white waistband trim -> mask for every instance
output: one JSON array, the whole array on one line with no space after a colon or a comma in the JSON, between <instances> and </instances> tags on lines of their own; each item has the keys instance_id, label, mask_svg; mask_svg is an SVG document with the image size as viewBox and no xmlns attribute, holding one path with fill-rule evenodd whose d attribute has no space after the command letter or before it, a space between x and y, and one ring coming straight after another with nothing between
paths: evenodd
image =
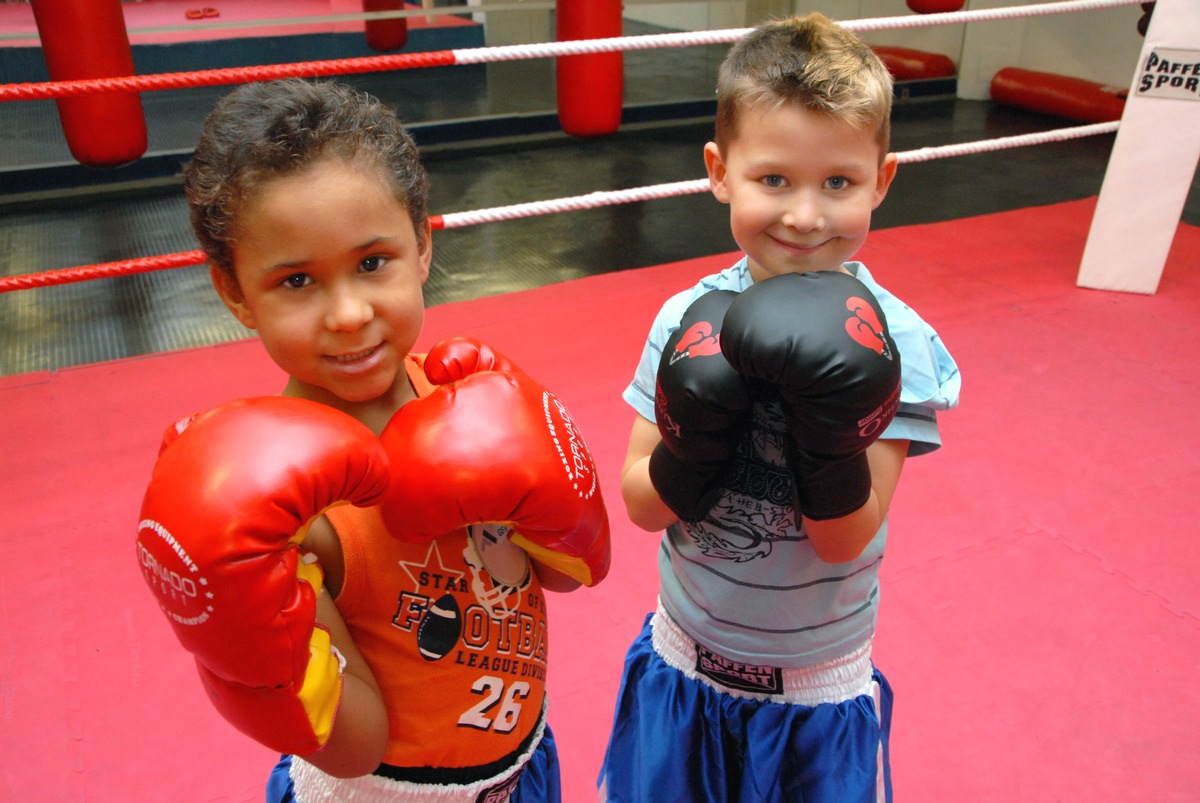
<instances>
[{"instance_id":1,"label":"white waistband trim","mask_svg":"<svg viewBox=\"0 0 1200 803\"><path fill-rule=\"evenodd\" d=\"M294 788L296 803L475 803L485 791L502 786L521 772L542 740L545 731L547 700L531 743L512 766L491 778L470 784L422 784L370 775L344 779L329 775L298 756L293 756L290 774ZM489 803L504 803L510 799L511 789L494 789L494 794L484 798Z\"/></svg>"},{"instance_id":2,"label":"white waistband trim","mask_svg":"<svg viewBox=\"0 0 1200 803\"><path fill-rule=\"evenodd\" d=\"M653 648L665 662L688 677L729 695L742 698L815 706L822 703L838 703L871 693L873 674L871 659L871 645L870 641L850 653L813 666L797 668L747 667L750 671L766 669L778 674L781 680L781 692L765 693L730 687L699 671L697 645L666 612L660 600L651 621ZM722 658L730 667L746 667L742 663Z\"/></svg>"}]
</instances>

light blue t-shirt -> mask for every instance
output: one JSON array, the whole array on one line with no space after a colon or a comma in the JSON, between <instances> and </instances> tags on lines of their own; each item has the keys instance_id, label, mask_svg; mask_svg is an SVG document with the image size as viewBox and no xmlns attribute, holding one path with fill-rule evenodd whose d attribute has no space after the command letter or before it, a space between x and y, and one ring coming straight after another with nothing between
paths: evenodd
<instances>
[{"instance_id":1,"label":"light blue t-shirt","mask_svg":"<svg viewBox=\"0 0 1200 803\"><path fill-rule=\"evenodd\" d=\"M665 531L659 555L660 598L669 615L698 642L728 658L748 663L785 667L809 666L842 656L867 643L873 635L879 601L878 571L887 539L886 521L859 558L846 564L828 564L818 559L796 517L793 483L785 456L786 426L778 403L753 405L751 430L739 451L733 478L706 519L697 523L676 522ZM957 406L960 387L959 370L937 333L910 308L878 284L861 263L851 262L844 266L874 293L886 317L888 329L901 355L902 383L898 413L880 438L910 441L909 457L930 452L941 446L935 412ZM668 299L655 319L634 378L622 396L641 415L654 422L655 379L663 347L694 300L715 288L740 292L754 284L745 257L733 266Z\"/></svg>"}]
</instances>

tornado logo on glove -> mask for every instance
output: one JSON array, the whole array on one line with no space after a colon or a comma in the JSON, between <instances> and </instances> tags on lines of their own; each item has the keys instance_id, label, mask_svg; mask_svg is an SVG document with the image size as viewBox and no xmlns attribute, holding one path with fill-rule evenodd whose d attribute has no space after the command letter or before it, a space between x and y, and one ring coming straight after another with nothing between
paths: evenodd
<instances>
[{"instance_id":1,"label":"tornado logo on glove","mask_svg":"<svg viewBox=\"0 0 1200 803\"><path fill-rule=\"evenodd\" d=\"M853 296L846 300L846 308L854 313L853 317L848 318L845 324L848 334L857 342L883 356L890 361L893 357L890 346L884 332L884 328L875 310L864 298Z\"/></svg>"}]
</instances>

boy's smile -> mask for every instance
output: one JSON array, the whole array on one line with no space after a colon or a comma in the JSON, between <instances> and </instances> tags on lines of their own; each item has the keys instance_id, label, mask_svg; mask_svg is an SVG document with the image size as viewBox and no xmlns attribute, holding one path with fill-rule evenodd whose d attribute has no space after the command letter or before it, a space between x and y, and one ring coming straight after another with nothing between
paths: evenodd
<instances>
[{"instance_id":1,"label":"boy's smile","mask_svg":"<svg viewBox=\"0 0 1200 803\"><path fill-rule=\"evenodd\" d=\"M753 106L740 112L737 133L722 155L714 142L706 145L705 158L714 197L730 206L731 231L737 244L749 256L750 270L757 282L776 274L838 269L857 252L868 234L872 211L882 202L896 170L896 157L889 153L881 164L880 147L872 131L860 130L841 120L786 104L776 107Z\"/></svg>"}]
</instances>

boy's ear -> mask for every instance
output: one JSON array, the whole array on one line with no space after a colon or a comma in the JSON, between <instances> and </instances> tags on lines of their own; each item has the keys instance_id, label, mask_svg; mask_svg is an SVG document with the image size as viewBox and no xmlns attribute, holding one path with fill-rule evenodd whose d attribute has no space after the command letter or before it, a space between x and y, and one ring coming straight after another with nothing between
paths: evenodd
<instances>
[{"instance_id":1,"label":"boy's ear","mask_svg":"<svg viewBox=\"0 0 1200 803\"><path fill-rule=\"evenodd\" d=\"M704 147L704 159L710 183L711 191L718 201L725 203L729 202L728 190L725 183L726 168L717 143L709 141Z\"/></svg>"},{"instance_id":2,"label":"boy's ear","mask_svg":"<svg viewBox=\"0 0 1200 803\"><path fill-rule=\"evenodd\" d=\"M253 315L245 302L244 296L235 277L229 273L211 264L209 268L211 280L216 291L226 306L237 319L247 328L252 330L257 328Z\"/></svg>"},{"instance_id":3,"label":"boy's ear","mask_svg":"<svg viewBox=\"0 0 1200 803\"><path fill-rule=\"evenodd\" d=\"M895 153L889 152L885 156L878 172L876 190L872 209L877 209L886 196L889 188L896 175L898 166L898 158Z\"/></svg>"}]
</instances>

